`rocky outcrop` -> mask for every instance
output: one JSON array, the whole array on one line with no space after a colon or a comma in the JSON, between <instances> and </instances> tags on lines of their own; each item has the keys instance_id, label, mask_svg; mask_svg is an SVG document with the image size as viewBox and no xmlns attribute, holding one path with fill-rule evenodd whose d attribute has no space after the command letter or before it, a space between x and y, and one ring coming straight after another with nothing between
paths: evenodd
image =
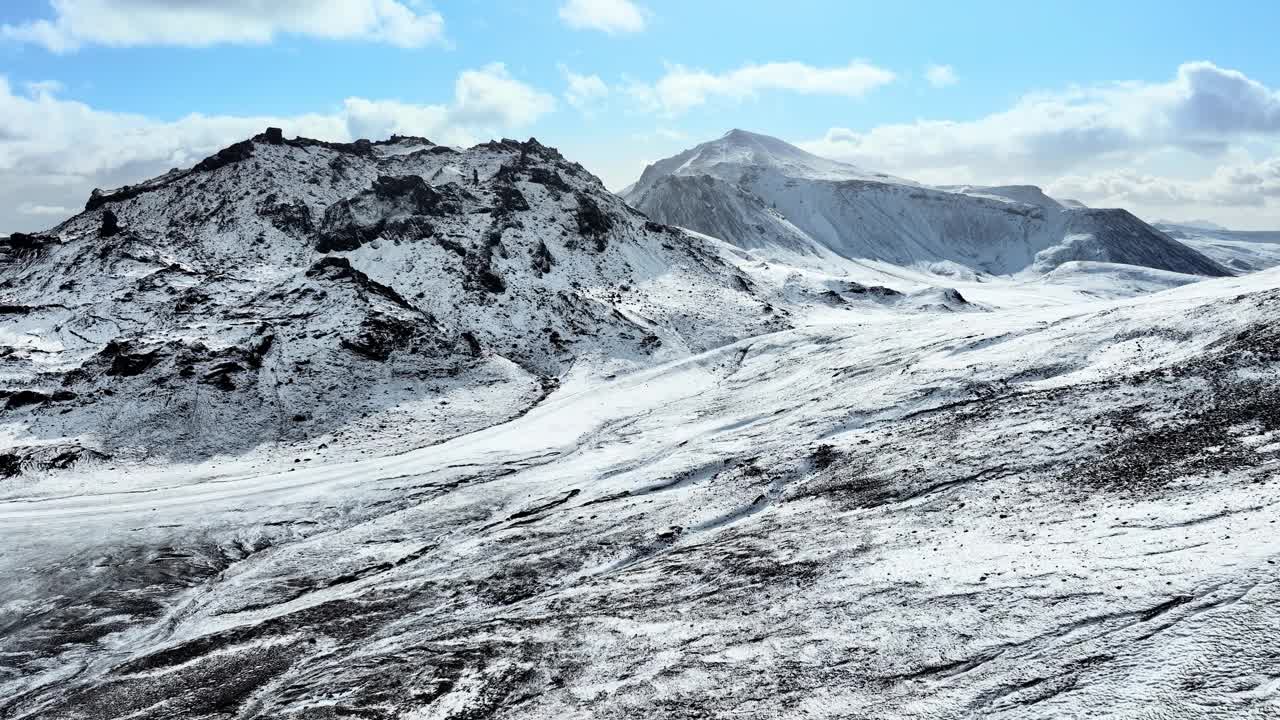
<instances>
[{"instance_id":1,"label":"rocky outcrop","mask_svg":"<svg viewBox=\"0 0 1280 720\"><path fill-rule=\"evenodd\" d=\"M117 217L111 210L104 210L102 214L101 223L98 234L102 238L109 238L119 234L122 230Z\"/></svg>"},{"instance_id":2,"label":"rocky outcrop","mask_svg":"<svg viewBox=\"0 0 1280 720\"><path fill-rule=\"evenodd\" d=\"M433 218L459 213L467 196L461 188L452 183L436 189L419 176L379 176L368 190L338 202L326 209L315 248L320 252L351 251L380 237L395 239L416 240L434 235Z\"/></svg>"}]
</instances>

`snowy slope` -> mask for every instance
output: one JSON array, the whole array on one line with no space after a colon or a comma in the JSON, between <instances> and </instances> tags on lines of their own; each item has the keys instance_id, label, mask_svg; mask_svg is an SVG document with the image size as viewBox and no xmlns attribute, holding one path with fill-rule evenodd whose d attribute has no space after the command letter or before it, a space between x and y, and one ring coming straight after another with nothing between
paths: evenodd
<instances>
[{"instance_id":1,"label":"snowy slope","mask_svg":"<svg viewBox=\"0 0 1280 720\"><path fill-rule=\"evenodd\" d=\"M579 166L536 142L496 141L460 151L410 137L337 145L266 132L186 170L92 196L85 212L44 234L10 236L0 248L0 717L6 720L433 720L605 718L1266 718L1280 710L1280 587L1274 569L1280 558L1280 268L1215 280L1143 263L1213 268L1125 213L1090 210L1023 186L933 189L874 175L742 132L651 174L645 192L731 236L735 244L660 223L629 209Z\"/></svg>"},{"instance_id":2,"label":"snowy slope","mask_svg":"<svg viewBox=\"0 0 1280 720\"><path fill-rule=\"evenodd\" d=\"M137 186L93 193L85 212L46 233L10 237L0 260L0 339L5 346L3 426L8 437L5 472L93 459L238 453L266 443L391 443L426 444L520 414L570 376L604 375L675 359L787 325L784 311L753 295L741 272L721 257L723 246L647 220L627 207L581 167L536 142L496 141L461 151L412 137L344 145L284 138L275 130L224 150L189 170L177 170Z\"/></svg>"},{"instance_id":3,"label":"snowy slope","mask_svg":"<svg viewBox=\"0 0 1280 720\"><path fill-rule=\"evenodd\" d=\"M520 418L397 457L304 462L296 472L234 473L199 465L122 477L82 469L33 482L0 501L1 714L8 718L574 718L769 717L852 718L1270 717L1276 713L1280 658L1270 641L1280 620L1279 557L1280 384L1277 273L1269 271L1124 300L979 314L882 315L765 334L609 381L558 392Z\"/></svg>"},{"instance_id":4,"label":"snowy slope","mask_svg":"<svg viewBox=\"0 0 1280 720\"><path fill-rule=\"evenodd\" d=\"M629 203L657 220L716 236L745 248L775 247L790 252L831 252L846 258L879 260L905 266L925 267L936 262L955 263L983 273L1006 275L1028 270L1046 272L1069 261L1112 262L1209 277L1231 274L1219 264L1164 235L1124 210L1089 209L1054 200L1030 186L934 188L819 158L774 138L735 130L720 138L651 165L625 196Z\"/></svg>"},{"instance_id":5,"label":"snowy slope","mask_svg":"<svg viewBox=\"0 0 1280 720\"><path fill-rule=\"evenodd\" d=\"M1159 229L1180 242L1196 250L1237 273L1251 272L1280 265L1280 231L1234 231L1223 228L1201 225L1178 225L1166 223L1158 223Z\"/></svg>"}]
</instances>

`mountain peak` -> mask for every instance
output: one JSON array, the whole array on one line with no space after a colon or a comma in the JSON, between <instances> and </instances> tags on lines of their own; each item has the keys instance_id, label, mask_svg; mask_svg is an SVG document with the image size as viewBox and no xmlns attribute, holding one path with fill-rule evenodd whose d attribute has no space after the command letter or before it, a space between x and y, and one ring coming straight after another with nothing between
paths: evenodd
<instances>
[{"instance_id":1,"label":"mountain peak","mask_svg":"<svg viewBox=\"0 0 1280 720\"><path fill-rule=\"evenodd\" d=\"M699 144L676 155L659 161L648 166L637 183L625 193L629 198L636 197L662 178L672 175L693 176L704 175L735 183L745 172L769 172L785 177L837 181L860 180L908 185L917 185L912 181L868 171L852 164L823 158L778 138L733 127L719 138Z\"/></svg>"}]
</instances>

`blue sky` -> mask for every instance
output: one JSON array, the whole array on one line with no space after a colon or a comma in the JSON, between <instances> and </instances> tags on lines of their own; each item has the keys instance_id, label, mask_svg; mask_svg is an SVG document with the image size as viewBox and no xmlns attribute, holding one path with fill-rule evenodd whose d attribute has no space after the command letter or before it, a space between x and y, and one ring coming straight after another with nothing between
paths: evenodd
<instances>
[{"instance_id":1,"label":"blue sky","mask_svg":"<svg viewBox=\"0 0 1280 720\"><path fill-rule=\"evenodd\" d=\"M616 189L637 177L645 164L737 127L772 134L822 154L933 183L1035 183L1093 204L1124 205L1148 217L1206 218L1243 228L1280 227L1280 53L1274 40L1280 5L1269 3L1048 2L1022 3L759 2L632 0L555 0L501 3L456 0L6 0L0 14L0 232L48 227L79 206L91 187L131 182L197 159L271 121L293 133L346 138L356 135L414 131L442 142L467 143L498 135L535 136L584 164Z\"/></svg>"}]
</instances>

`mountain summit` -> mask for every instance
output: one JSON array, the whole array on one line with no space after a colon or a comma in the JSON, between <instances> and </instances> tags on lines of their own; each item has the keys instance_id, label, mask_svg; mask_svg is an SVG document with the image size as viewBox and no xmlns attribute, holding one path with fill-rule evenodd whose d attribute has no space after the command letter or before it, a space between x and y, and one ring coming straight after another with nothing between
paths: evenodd
<instances>
[{"instance_id":1,"label":"mountain summit","mask_svg":"<svg viewBox=\"0 0 1280 720\"><path fill-rule=\"evenodd\" d=\"M789 176L819 180L876 180L906 184L915 184L910 181L883 174L870 172L851 164L839 162L820 157L774 137L734 128L718 139L700 144L679 154L648 166L632 189L632 193L642 192L665 177L672 175L692 176L707 175L730 181L737 180L742 168L748 167L772 169Z\"/></svg>"},{"instance_id":2,"label":"mountain summit","mask_svg":"<svg viewBox=\"0 0 1280 720\"><path fill-rule=\"evenodd\" d=\"M1027 271L1048 272L1065 262L1080 260L1127 264L1194 275L1219 276L1231 274L1214 261L1172 239L1124 210L1091 208L1053 200L1033 186L975 187L931 187L814 155L776 138L734 129L719 138L650 165L624 196L630 204L658 220L715 236L745 248L807 254L830 253L847 258L879 260L899 265L944 268L960 266L977 272L1004 275Z\"/></svg>"}]
</instances>

